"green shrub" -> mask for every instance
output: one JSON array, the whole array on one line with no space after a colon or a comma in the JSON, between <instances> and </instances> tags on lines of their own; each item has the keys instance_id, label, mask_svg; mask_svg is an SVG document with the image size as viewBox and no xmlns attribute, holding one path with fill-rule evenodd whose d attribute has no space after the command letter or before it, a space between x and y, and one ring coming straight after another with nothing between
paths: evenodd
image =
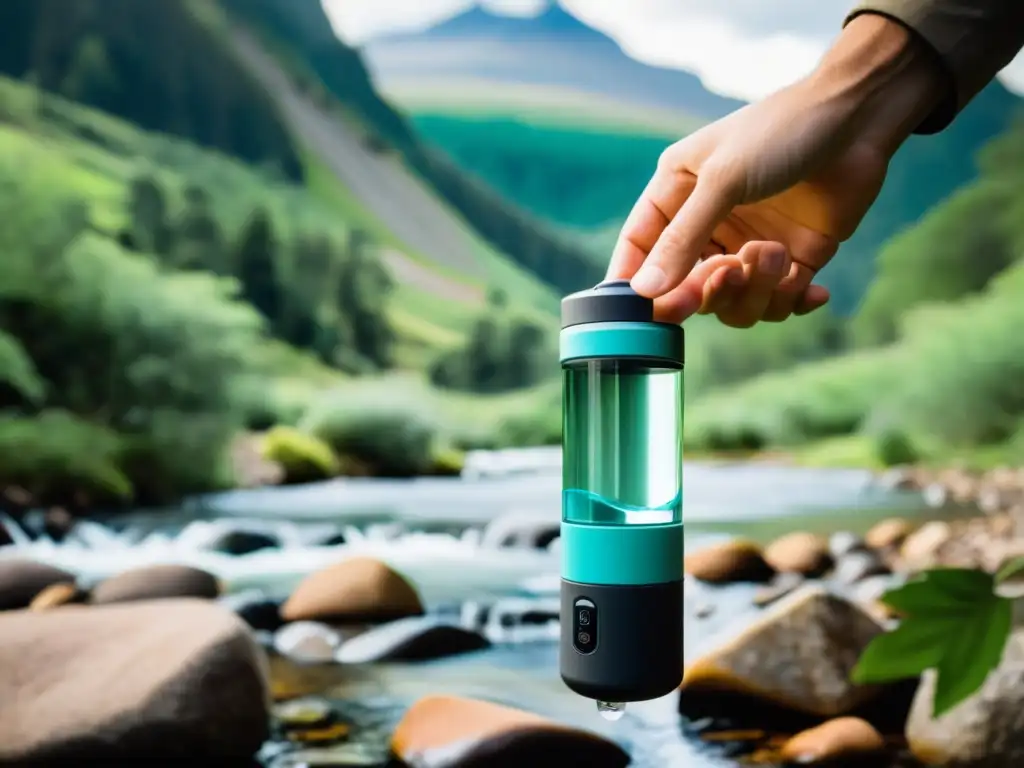
<instances>
[{"instance_id":1,"label":"green shrub","mask_svg":"<svg viewBox=\"0 0 1024 768\"><path fill-rule=\"evenodd\" d=\"M327 443L342 460L349 457L365 465L377 476L390 477L411 477L427 473L430 469L437 430L433 422L411 407L380 402L367 402L361 398L348 396L342 391L326 396L307 413L300 423L302 431L312 434Z\"/></svg>"},{"instance_id":2,"label":"green shrub","mask_svg":"<svg viewBox=\"0 0 1024 768\"><path fill-rule=\"evenodd\" d=\"M1001 279L992 289L979 296L950 305L927 306L909 314L904 325L906 373L880 394L876 409L899 419L895 424L905 431L935 441L944 446L968 446L1001 443L1010 437L1024 414L1024 358L1024 303L1017 292L1000 290Z\"/></svg>"},{"instance_id":3,"label":"green shrub","mask_svg":"<svg viewBox=\"0 0 1024 768\"><path fill-rule=\"evenodd\" d=\"M434 476L459 476L464 468L465 460L465 452L454 447L450 446L444 446L436 449L433 453L431 467L429 473Z\"/></svg>"},{"instance_id":4,"label":"green shrub","mask_svg":"<svg viewBox=\"0 0 1024 768\"><path fill-rule=\"evenodd\" d=\"M906 433L893 429L889 429L882 432L875 440L875 448L878 459L886 467L900 466L914 463L920 460L921 456L916 446Z\"/></svg>"},{"instance_id":5,"label":"green shrub","mask_svg":"<svg viewBox=\"0 0 1024 768\"><path fill-rule=\"evenodd\" d=\"M313 482L334 476L338 472L339 462L330 446L317 438L290 427L278 426L270 430L262 439L261 452L264 457L281 465L284 470L286 483L298 483Z\"/></svg>"},{"instance_id":6,"label":"green shrub","mask_svg":"<svg viewBox=\"0 0 1024 768\"><path fill-rule=\"evenodd\" d=\"M122 444L118 435L109 429L89 423L63 411L51 410L34 417L0 416L0 486L13 485L23 487L41 502L60 501L79 493L98 503L128 500L132 495L132 484L118 465Z\"/></svg>"},{"instance_id":7,"label":"green shrub","mask_svg":"<svg viewBox=\"0 0 1024 768\"><path fill-rule=\"evenodd\" d=\"M560 408L556 409L545 408L540 411L516 415L503 420L498 427L497 442L499 447L509 448L557 445L561 443L562 435L562 418Z\"/></svg>"},{"instance_id":8,"label":"green shrub","mask_svg":"<svg viewBox=\"0 0 1024 768\"><path fill-rule=\"evenodd\" d=\"M872 409L880 391L890 386L893 378L900 375L898 350L893 349L846 355L799 366L787 371L768 374L740 385L720 390L711 395L694 399L688 403L684 421L686 446L698 450L727 451L749 451L772 447L794 446L810 440L845 435L857 431Z\"/></svg>"}]
</instances>

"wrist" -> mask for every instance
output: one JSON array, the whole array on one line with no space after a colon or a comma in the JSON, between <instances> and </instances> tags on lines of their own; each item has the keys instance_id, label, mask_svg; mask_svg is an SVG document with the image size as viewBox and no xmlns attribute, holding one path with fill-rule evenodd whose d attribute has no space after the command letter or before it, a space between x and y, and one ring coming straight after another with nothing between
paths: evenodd
<instances>
[{"instance_id":1,"label":"wrist","mask_svg":"<svg viewBox=\"0 0 1024 768\"><path fill-rule=\"evenodd\" d=\"M811 76L812 85L845 114L850 141L860 144L868 144L890 158L915 129L937 108L945 93L947 84L940 64L931 49L902 24L878 14L863 14L852 19Z\"/></svg>"}]
</instances>

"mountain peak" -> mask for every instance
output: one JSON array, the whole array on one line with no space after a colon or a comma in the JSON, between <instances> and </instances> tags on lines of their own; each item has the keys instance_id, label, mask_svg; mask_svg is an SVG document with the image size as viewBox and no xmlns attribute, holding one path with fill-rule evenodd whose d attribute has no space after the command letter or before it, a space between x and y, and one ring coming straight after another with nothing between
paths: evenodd
<instances>
[{"instance_id":1,"label":"mountain peak","mask_svg":"<svg viewBox=\"0 0 1024 768\"><path fill-rule=\"evenodd\" d=\"M497 36L505 39L524 36L532 38L554 36L562 38L575 38L582 37L605 38L602 34L588 26L567 11L557 2L548 2L539 13L529 16L507 14L482 3L478 3L468 10L445 21L428 30L426 35L430 37Z\"/></svg>"}]
</instances>

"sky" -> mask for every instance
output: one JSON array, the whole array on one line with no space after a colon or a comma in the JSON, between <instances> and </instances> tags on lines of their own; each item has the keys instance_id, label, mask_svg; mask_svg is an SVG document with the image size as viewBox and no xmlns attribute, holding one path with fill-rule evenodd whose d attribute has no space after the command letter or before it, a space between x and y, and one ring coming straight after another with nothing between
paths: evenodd
<instances>
[{"instance_id":1,"label":"sky","mask_svg":"<svg viewBox=\"0 0 1024 768\"><path fill-rule=\"evenodd\" d=\"M615 39L630 56L648 63L687 70L699 76L707 88L720 94L753 101L798 79L810 71L840 29L844 16L855 0L641 0L561 0L564 7L586 23ZM338 35L355 46L385 33L427 28L476 4L475 0L321 0ZM481 3L495 11L516 15L534 15L547 4L546 0L485 0ZM1022 53L999 76L1009 89L1024 95L1024 57Z\"/></svg>"}]
</instances>

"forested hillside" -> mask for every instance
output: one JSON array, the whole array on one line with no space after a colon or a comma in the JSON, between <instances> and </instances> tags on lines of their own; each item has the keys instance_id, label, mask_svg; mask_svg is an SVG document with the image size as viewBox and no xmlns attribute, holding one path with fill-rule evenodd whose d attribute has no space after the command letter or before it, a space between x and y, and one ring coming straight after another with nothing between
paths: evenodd
<instances>
[{"instance_id":1,"label":"forested hillside","mask_svg":"<svg viewBox=\"0 0 1024 768\"><path fill-rule=\"evenodd\" d=\"M560 237L501 197L488 186L469 177L443 154L424 145L401 116L378 95L358 54L331 34L330 26L318 0L219 0L234 19L244 22L259 32L262 39L290 65L294 73L309 78L312 86L320 86L372 129L373 133L400 153L405 162L423 178L467 220L471 226L516 263L564 293L594 284L604 272L581 248Z\"/></svg>"},{"instance_id":2,"label":"forested hillside","mask_svg":"<svg viewBox=\"0 0 1024 768\"><path fill-rule=\"evenodd\" d=\"M214 20L204 16L203 0L74 0L6 0L0 4L0 72L16 78L30 78L38 87L123 117L147 129L167 132L277 170L288 178L299 179L303 173L299 156L270 99L263 93L220 44Z\"/></svg>"}]
</instances>

